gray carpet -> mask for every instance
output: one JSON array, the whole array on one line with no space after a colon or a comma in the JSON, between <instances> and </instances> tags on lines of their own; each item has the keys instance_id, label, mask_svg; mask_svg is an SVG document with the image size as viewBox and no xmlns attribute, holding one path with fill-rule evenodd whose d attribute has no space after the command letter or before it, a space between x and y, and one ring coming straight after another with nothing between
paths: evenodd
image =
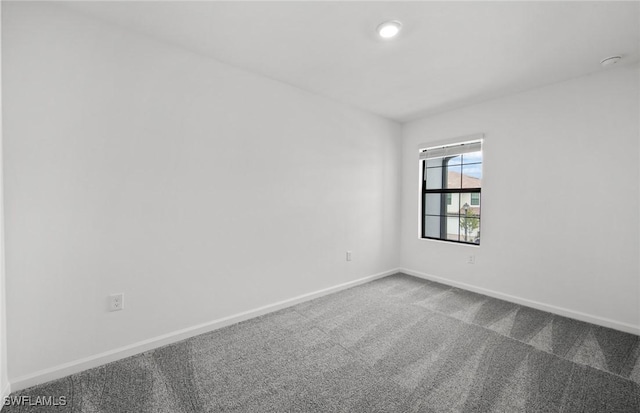
<instances>
[{"instance_id":1,"label":"gray carpet","mask_svg":"<svg viewBox=\"0 0 640 413\"><path fill-rule=\"evenodd\" d=\"M67 396L68 405L57 407L4 407L3 413L24 411L81 412L622 412L640 412L640 337L585 323L402 274L398 274L235 325L26 390L14 395L47 396Z\"/></svg>"}]
</instances>

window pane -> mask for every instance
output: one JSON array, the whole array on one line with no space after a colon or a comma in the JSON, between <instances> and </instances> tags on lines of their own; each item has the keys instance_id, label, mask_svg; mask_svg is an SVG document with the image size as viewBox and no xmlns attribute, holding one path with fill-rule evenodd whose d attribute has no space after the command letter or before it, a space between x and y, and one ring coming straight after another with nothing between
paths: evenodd
<instances>
[{"instance_id":1,"label":"window pane","mask_svg":"<svg viewBox=\"0 0 640 413\"><path fill-rule=\"evenodd\" d=\"M477 163L481 163L482 161L482 153L483 152L479 151L477 152L467 153L462 155L462 163L464 164Z\"/></svg>"},{"instance_id":2,"label":"window pane","mask_svg":"<svg viewBox=\"0 0 640 413\"><path fill-rule=\"evenodd\" d=\"M480 231L480 218L464 217L464 216L460 218L460 233L461 241L475 243L479 243Z\"/></svg>"},{"instance_id":3,"label":"window pane","mask_svg":"<svg viewBox=\"0 0 640 413\"><path fill-rule=\"evenodd\" d=\"M442 189L442 168L426 168L426 189Z\"/></svg>"},{"instance_id":4,"label":"window pane","mask_svg":"<svg viewBox=\"0 0 640 413\"><path fill-rule=\"evenodd\" d=\"M482 188L482 164L473 164L471 165L462 165L462 188Z\"/></svg>"},{"instance_id":5,"label":"window pane","mask_svg":"<svg viewBox=\"0 0 640 413\"><path fill-rule=\"evenodd\" d=\"M424 232L426 237L440 238L440 232L441 218L438 216L425 216L424 219L425 230Z\"/></svg>"},{"instance_id":6,"label":"window pane","mask_svg":"<svg viewBox=\"0 0 640 413\"><path fill-rule=\"evenodd\" d=\"M447 225L446 232L446 239L448 240L459 241L459 227L460 221L458 217L447 217L446 221Z\"/></svg>"},{"instance_id":7,"label":"window pane","mask_svg":"<svg viewBox=\"0 0 640 413\"><path fill-rule=\"evenodd\" d=\"M460 203L459 205L460 198L460 194L458 193L450 193L452 194L447 194L451 196L451 202L446 208L446 215L454 214L458 214L459 213Z\"/></svg>"},{"instance_id":8,"label":"window pane","mask_svg":"<svg viewBox=\"0 0 640 413\"><path fill-rule=\"evenodd\" d=\"M445 194L435 193L437 194L425 194L424 198L425 206L424 210L426 215L442 215L442 200Z\"/></svg>"},{"instance_id":9,"label":"window pane","mask_svg":"<svg viewBox=\"0 0 640 413\"><path fill-rule=\"evenodd\" d=\"M455 241L460 241L460 239L457 233L447 233L446 240Z\"/></svg>"},{"instance_id":10,"label":"window pane","mask_svg":"<svg viewBox=\"0 0 640 413\"><path fill-rule=\"evenodd\" d=\"M460 194L461 199L461 203L459 213L461 216L478 217L480 216L480 202L479 193L475 193L478 197L477 199L478 203L473 205L473 198L474 193L465 193Z\"/></svg>"},{"instance_id":11,"label":"window pane","mask_svg":"<svg viewBox=\"0 0 640 413\"><path fill-rule=\"evenodd\" d=\"M457 165L453 166L447 166L447 188L461 188L462 179L462 169L461 165Z\"/></svg>"},{"instance_id":12,"label":"window pane","mask_svg":"<svg viewBox=\"0 0 640 413\"><path fill-rule=\"evenodd\" d=\"M482 151L478 151L444 158L436 158L423 161L425 172L424 176L426 192L423 196L423 210L425 214L423 221L423 233L425 237L473 244L480 244L480 216L482 177ZM444 192L459 190L473 190L473 192Z\"/></svg>"},{"instance_id":13,"label":"window pane","mask_svg":"<svg viewBox=\"0 0 640 413\"><path fill-rule=\"evenodd\" d=\"M451 157L447 159L447 165L450 166L459 165L463 163L463 159L461 155L459 155L457 156Z\"/></svg>"}]
</instances>

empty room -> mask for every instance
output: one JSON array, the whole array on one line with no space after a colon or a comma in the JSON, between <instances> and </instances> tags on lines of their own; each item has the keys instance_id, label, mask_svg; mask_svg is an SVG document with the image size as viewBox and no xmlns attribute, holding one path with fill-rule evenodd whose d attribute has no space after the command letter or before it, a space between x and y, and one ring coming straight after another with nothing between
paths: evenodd
<instances>
[{"instance_id":1,"label":"empty room","mask_svg":"<svg viewBox=\"0 0 640 413\"><path fill-rule=\"evenodd\" d=\"M0 384L2 413L27 412L139 413L240 412L640 412L640 1L441 2L419 1L1 1L1 21Z\"/></svg>"}]
</instances>

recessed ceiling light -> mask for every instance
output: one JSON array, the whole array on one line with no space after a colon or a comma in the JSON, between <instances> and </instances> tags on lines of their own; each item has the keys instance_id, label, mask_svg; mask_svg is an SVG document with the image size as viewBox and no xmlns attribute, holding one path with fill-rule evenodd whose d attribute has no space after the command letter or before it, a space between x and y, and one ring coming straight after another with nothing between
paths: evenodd
<instances>
[{"instance_id":1,"label":"recessed ceiling light","mask_svg":"<svg viewBox=\"0 0 640 413\"><path fill-rule=\"evenodd\" d=\"M393 20L382 23L377 27L377 31L380 37L387 39L395 37L400 31L402 27L402 23L396 20Z\"/></svg>"},{"instance_id":2,"label":"recessed ceiling light","mask_svg":"<svg viewBox=\"0 0 640 413\"><path fill-rule=\"evenodd\" d=\"M600 62L602 66L607 66L615 64L619 62L620 61L622 57L620 56L611 56L604 59Z\"/></svg>"}]
</instances>

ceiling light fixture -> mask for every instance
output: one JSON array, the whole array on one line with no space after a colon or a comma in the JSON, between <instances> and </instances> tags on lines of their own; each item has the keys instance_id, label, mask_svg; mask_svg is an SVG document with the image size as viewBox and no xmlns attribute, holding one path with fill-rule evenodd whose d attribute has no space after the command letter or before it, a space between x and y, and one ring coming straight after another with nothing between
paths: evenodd
<instances>
[{"instance_id":1,"label":"ceiling light fixture","mask_svg":"<svg viewBox=\"0 0 640 413\"><path fill-rule=\"evenodd\" d=\"M604 59L600 62L603 67L604 67L618 63L621 59L623 57L619 56L611 56Z\"/></svg>"},{"instance_id":2,"label":"ceiling light fixture","mask_svg":"<svg viewBox=\"0 0 640 413\"><path fill-rule=\"evenodd\" d=\"M385 39L389 39L397 36L400 31L402 27L402 23L396 20L392 20L380 24L377 28L377 33L378 31L379 36Z\"/></svg>"}]
</instances>

